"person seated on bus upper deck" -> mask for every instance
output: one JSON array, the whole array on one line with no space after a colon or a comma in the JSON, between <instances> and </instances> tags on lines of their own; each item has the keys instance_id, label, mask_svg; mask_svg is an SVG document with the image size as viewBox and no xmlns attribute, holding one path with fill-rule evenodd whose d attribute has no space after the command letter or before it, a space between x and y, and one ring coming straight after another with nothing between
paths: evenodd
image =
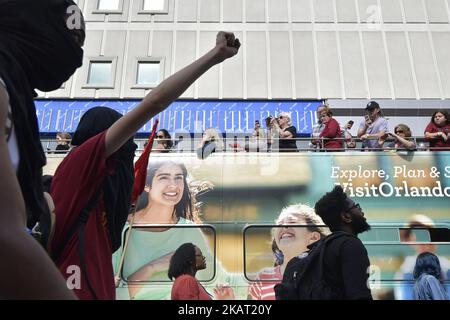
<instances>
[{"instance_id":1,"label":"person seated on bus upper deck","mask_svg":"<svg viewBox=\"0 0 450 320\"><path fill-rule=\"evenodd\" d=\"M449 300L449 297L442 283L443 281L441 274L441 268L438 257L434 254L429 252L424 252L419 254L416 261L413 274L416 281L413 290L413 300Z\"/></svg>"},{"instance_id":2,"label":"person seated on bus upper deck","mask_svg":"<svg viewBox=\"0 0 450 320\"><path fill-rule=\"evenodd\" d=\"M274 266L265 268L258 272L255 279L249 287L248 298L255 300L275 300L274 286L282 281L284 271L289 261L303 252L307 251L307 246L330 233L327 227L317 227L325 225L320 217L316 215L313 208L303 204L295 204L284 208L274 223L278 225L287 225L291 224L300 225L308 225L305 227L290 227L286 226L282 227L277 227L272 229L272 250L274 257Z\"/></svg>"},{"instance_id":3,"label":"person seated on bus upper deck","mask_svg":"<svg viewBox=\"0 0 450 320\"><path fill-rule=\"evenodd\" d=\"M286 112L281 112L276 119L272 119L271 123L276 131L279 135L279 152L297 152L296 137L297 139L297 131L296 127L292 125L291 118L290 114Z\"/></svg>"},{"instance_id":4,"label":"person seated on bus upper deck","mask_svg":"<svg viewBox=\"0 0 450 320\"><path fill-rule=\"evenodd\" d=\"M418 255L424 252L436 253L437 249L436 245L431 243L422 243L420 244L413 244L411 245L415 252L415 254L410 256L406 256L402 264L399 269L395 274L394 278L404 280L414 280L413 273L417 258ZM400 231L400 241L405 243L410 242L416 242L417 240L413 229L431 229L435 227L433 220L427 216L422 214L416 214L409 217L406 229ZM394 290L395 300L413 300L413 287L406 283L395 286ZM444 280L450 278L450 260L443 256L439 257L441 264L442 271L441 273ZM447 291L450 295L450 286L447 286Z\"/></svg>"},{"instance_id":5,"label":"person seated on bus upper deck","mask_svg":"<svg viewBox=\"0 0 450 320\"><path fill-rule=\"evenodd\" d=\"M266 141L266 136L264 130L261 126L259 120L255 120L254 128L252 132L252 138L249 143L249 151L254 151L258 152L261 150L266 150L266 145L267 145Z\"/></svg>"},{"instance_id":6,"label":"person seated on bus upper deck","mask_svg":"<svg viewBox=\"0 0 450 320\"><path fill-rule=\"evenodd\" d=\"M174 280L171 292L171 300L212 300L212 297L196 278L197 271L206 269L207 265L205 257L200 248L190 243L185 243L178 247L171 258L167 275L168 275L169 279ZM234 293L231 287L223 285L213 289L217 300L234 300Z\"/></svg>"},{"instance_id":7,"label":"person seated on bus upper deck","mask_svg":"<svg viewBox=\"0 0 450 320\"><path fill-rule=\"evenodd\" d=\"M412 136L410 128L405 124L398 124L394 129L394 133L390 133L388 134L396 139L392 142L387 145L388 148L399 149L417 150L416 149L416 145L414 141L409 139Z\"/></svg>"},{"instance_id":8,"label":"person seated on bus upper deck","mask_svg":"<svg viewBox=\"0 0 450 320\"><path fill-rule=\"evenodd\" d=\"M260 124L260 122L259 120L255 120L254 127L252 134L252 137L256 139L264 139L265 137L265 133Z\"/></svg>"},{"instance_id":9,"label":"person seated on bus upper deck","mask_svg":"<svg viewBox=\"0 0 450 320\"><path fill-rule=\"evenodd\" d=\"M323 147L322 145L322 141L323 140L319 139L320 134L325 127L325 124L323 124L321 118L321 114L324 113L328 112L328 107L326 104L322 104L317 107L317 108L316 112L317 124L313 126L311 136L311 140L309 146L312 149L320 149Z\"/></svg>"},{"instance_id":10,"label":"person seated on bus upper deck","mask_svg":"<svg viewBox=\"0 0 450 320\"><path fill-rule=\"evenodd\" d=\"M346 149L352 149L356 148L356 142L349 130L351 129L354 123L354 121L353 120L349 120L345 125L341 127L342 137L345 144Z\"/></svg>"},{"instance_id":11,"label":"person seated on bus upper deck","mask_svg":"<svg viewBox=\"0 0 450 320\"><path fill-rule=\"evenodd\" d=\"M343 151L343 146L342 133L338 122L332 117L332 113L330 109L326 110L328 111L320 113L320 118L325 127L320 134L319 138L323 140L323 149L331 151Z\"/></svg>"},{"instance_id":12,"label":"person seated on bus upper deck","mask_svg":"<svg viewBox=\"0 0 450 320\"><path fill-rule=\"evenodd\" d=\"M267 132L267 152L271 152L272 150L272 145L273 147L275 141L279 139L279 135L278 132L273 124L272 120L275 118L272 116L270 116L265 119L266 128Z\"/></svg>"},{"instance_id":13,"label":"person seated on bus upper deck","mask_svg":"<svg viewBox=\"0 0 450 320\"><path fill-rule=\"evenodd\" d=\"M224 144L217 130L213 128L207 128L204 132L201 140L197 148L197 157L200 159L205 159L212 153L216 152L223 151Z\"/></svg>"},{"instance_id":14,"label":"person seated on bus upper deck","mask_svg":"<svg viewBox=\"0 0 450 320\"><path fill-rule=\"evenodd\" d=\"M155 142L156 140L157 144L152 150L152 152L162 153L166 153L170 151L172 149L173 143L171 136L167 130L165 129L161 129L157 131Z\"/></svg>"},{"instance_id":15,"label":"person seated on bus upper deck","mask_svg":"<svg viewBox=\"0 0 450 320\"><path fill-rule=\"evenodd\" d=\"M70 148L70 142L72 138L70 134L66 132L58 132L56 136L57 144L55 153L67 153Z\"/></svg>"},{"instance_id":16,"label":"person seated on bus upper deck","mask_svg":"<svg viewBox=\"0 0 450 320\"><path fill-rule=\"evenodd\" d=\"M450 113L446 110L438 110L433 113L430 123L427 126L424 133L426 140L430 142L430 150L437 151L450 150Z\"/></svg>"},{"instance_id":17,"label":"person seated on bus upper deck","mask_svg":"<svg viewBox=\"0 0 450 320\"><path fill-rule=\"evenodd\" d=\"M364 120L360 124L358 132L358 136L363 142L363 148L367 148L370 150L378 150L382 149L384 141L388 132L388 123L382 112L378 103L374 101L370 101L367 105L365 109L367 113Z\"/></svg>"}]
</instances>

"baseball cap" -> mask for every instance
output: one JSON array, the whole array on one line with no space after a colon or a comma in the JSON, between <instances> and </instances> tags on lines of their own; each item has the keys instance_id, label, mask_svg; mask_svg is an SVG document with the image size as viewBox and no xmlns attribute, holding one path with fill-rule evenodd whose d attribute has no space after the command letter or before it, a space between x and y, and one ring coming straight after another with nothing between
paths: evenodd
<instances>
[{"instance_id":1,"label":"baseball cap","mask_svg":"<svg viewBox=\"0 0 450 320\"><path fill-rule=\"evenodd\" d=\"M373 110L377 108L380 108L379 104L375 101L370 101L367 105L365 109L366 110Z\"/></svg>"}]
</instances>

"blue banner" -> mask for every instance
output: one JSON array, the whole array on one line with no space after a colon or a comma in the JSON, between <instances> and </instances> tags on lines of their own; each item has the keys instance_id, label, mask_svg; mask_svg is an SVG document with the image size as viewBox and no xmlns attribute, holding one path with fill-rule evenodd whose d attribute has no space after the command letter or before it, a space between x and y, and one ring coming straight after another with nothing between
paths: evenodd
<instances>
[{"instance_id":1,"label":"blue banner","mask_svg":"<svg viewBox=\"0 0 450 320\"><path fill-rule=\"evenodd\" d=\"M159 114L142 128L138 133L150 133L155 118L159 119L160 123L159 128L166 128L170 133L185 132L201 132L206 128L213 127L224 133L240 133L251 132L254 126L254 121L258 119L265 128L264 119L271 115L275 116L282 111L291 113L292 123L297 129L299 136L309 136L316 121L315 109L322 101L241 101L181 100L176 100L165 111ZM124 114L136 107L141 100L35 100L40 133L74 132L82 115L91 108L97 106L106 106Z\"/></svg>"}]
</instances>

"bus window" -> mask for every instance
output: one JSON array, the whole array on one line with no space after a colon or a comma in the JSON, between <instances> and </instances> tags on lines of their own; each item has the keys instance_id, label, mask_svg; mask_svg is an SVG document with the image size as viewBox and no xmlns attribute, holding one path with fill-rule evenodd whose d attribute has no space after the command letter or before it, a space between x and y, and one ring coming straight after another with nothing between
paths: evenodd
<instances>
[{"instance_id":1,"label":"bus window","mask_svg":"<svg viewBox=\"0 0 450 320\"><path fill-rule=\"evenodd\" d=\"M191 226L191 225L182 226L164 225L149 225L145 226L133 227L130 236L124 259L123 267L121 271L121 275L122 279L129 283L132 282L148 283L155 282L170 282L167 273L170 258L175 250L183 243L190 242L199 247L206 257L207 269L198 272L197 279L204 282L212 280L215 275L215 267L216 256L215 248L216 236L214 227L210 226L200 225ZM129 227L125 232L124 238L126 238ZM149 269L149 272L142 272L144 269Z\"/></svg>"},{"instance_id":2,"label":"bus window","mask_svg":"<svg viewBox=\"0 0 450 320\"><path fill-rule=\"evenodd\" d=\"M413 272L416 262L417 257L420 253L429 252L436 254L439 258L442 270L442 278L444 285L450 294L450 238L445 237L450 229L446 228L406 228L398 227L396 231L399 239L398 241L389 241L389 239L380 239L374 240L369 236L363 241L368 252L371 265L371 275L370 284L374 298L381 299L388 299L407 300L412 299L412 291L414 284ZM387 228L372 226L372 230L368 233L376 232L384 229L392 232L393 228ZM434 229L439 231L433 234Z\"/></svg>"},{"instance_id":3,"label":"bus window","mask_svg":"<svg viewBox=\"0 0 450 320\"><path fill-rule=\"evenodd\" d=\"M325 226L321 226L300 224L279 224L277 225L257 225L247 226L244 231L244 273L247 280L252 281L280 281L282 277L282 271L290 259L308 250L307 246L321 237L321 228L328 230Z\"/></svg>"}]
</instances>

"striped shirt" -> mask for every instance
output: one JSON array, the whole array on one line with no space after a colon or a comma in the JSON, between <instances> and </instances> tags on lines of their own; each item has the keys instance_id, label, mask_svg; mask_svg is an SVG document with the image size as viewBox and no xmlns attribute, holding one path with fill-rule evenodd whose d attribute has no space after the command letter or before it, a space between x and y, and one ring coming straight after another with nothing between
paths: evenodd
<instances>
[{"instance_id":1,"label":"striped shirt","mask_svg":"<svg viewBox=\"0 0 450 320\"><path fill-rule=\"evenodd\" d=\"M258 273L254 282L250 285L249 290L249 295L255 300L275 300L274 285L281 283L282 279L281 269L279 265L275 267L265 268Z\"/></svg>"}]
</instances>

